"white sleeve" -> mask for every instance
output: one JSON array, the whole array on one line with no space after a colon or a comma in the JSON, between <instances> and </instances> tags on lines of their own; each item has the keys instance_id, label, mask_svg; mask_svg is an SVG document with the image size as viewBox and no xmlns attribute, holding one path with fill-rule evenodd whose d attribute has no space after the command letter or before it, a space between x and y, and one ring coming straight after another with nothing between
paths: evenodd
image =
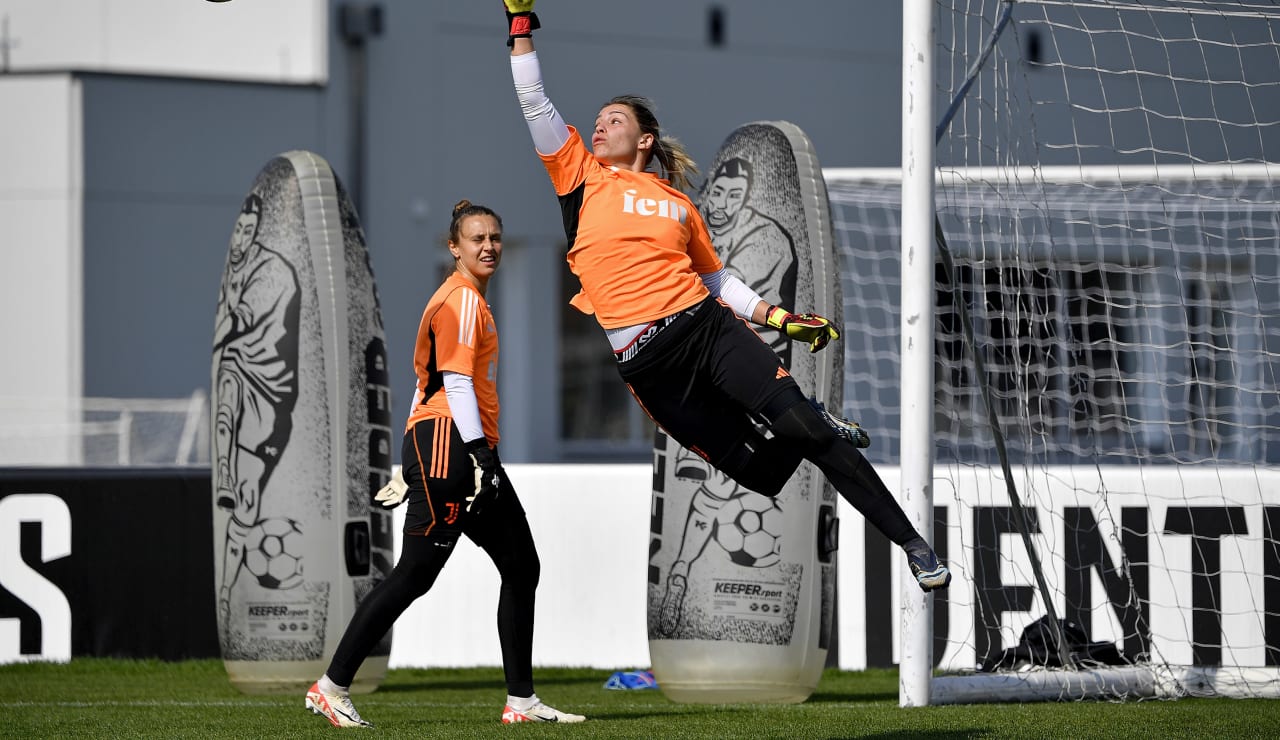
<instances>
[{"instance_id":1,"label":"white sleeve","mask_svg":"<svg viewBox=\"0 0 1280 740\"><path fill-rule=\"evenodd\" d=\"M737 315L750 321L756 305L764 300L740 279L723 268L715 272L699 274L711 294L719 297L732 308Z\"/></svg>"},{"instance_id":2,"label":"white sleeve","mask_svg":"<svg viewBox=\"0 0 1280 740\"><path fill-rule=\"evenodd\" d=\"M538 58L536 52L509 57L515 89L534 144L539 153L550 154L557 152L569 138L570 134L566 123L545 94Z\"/></svg>"},{"instance_id":3,"label":"white sleeve","mask_svg":"<svg viewBox=\"0 0 1280 740\"><path fill-rule=\"evenodd\" d=\"M483 437L483 430L472 378L467 375L446 370L443 374L446 394L454 424L464 442L469 442Z\"/></svg>"}]
</instances>

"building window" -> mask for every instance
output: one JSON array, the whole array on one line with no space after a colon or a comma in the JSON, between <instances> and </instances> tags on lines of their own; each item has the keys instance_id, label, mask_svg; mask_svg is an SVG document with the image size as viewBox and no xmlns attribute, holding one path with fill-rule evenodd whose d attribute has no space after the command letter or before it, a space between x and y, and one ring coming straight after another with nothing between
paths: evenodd
<instances>
[{"instance_id":1,"label":"building window","mask_svg":"<svg viewBox=\"0 0 1280 740\"><path fill-rule=\"evenodd\" d=\"M608 341L594 317L583 314L568 304L579 288L579 282L565 264L563 269L560 328L561 336L560 372L561 382L561 434L563 456L566 461L598 461L602 462L647 461L652 457L654 426L635 401L618 375Z\"/></svg>"}]
</instances>

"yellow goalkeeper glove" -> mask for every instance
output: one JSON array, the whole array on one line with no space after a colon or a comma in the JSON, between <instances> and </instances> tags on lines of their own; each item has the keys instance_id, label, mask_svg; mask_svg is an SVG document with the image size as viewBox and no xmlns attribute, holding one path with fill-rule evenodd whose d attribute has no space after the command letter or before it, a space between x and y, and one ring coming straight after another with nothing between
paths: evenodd
<instances>
[{"instance_id":1,"label":"yellow goalkeeper glove","mask_svg":"<svg viewBox=\"0 0 1280 740\"><path fill-rule=\"evenodd\" d=\"M770 306L766 315L766 324L785 333L790 339L808 343L810 352L816 352L822 349L833 339L839 339L839 331L831 321L820 315L812 313L793 314L777 306Z\"/></svg>"},{"instance_id":2,"label":"yellow goalkeeper glove","mask_svg":"<svg viewBox=\"0 0 1280 740\"><path fill-rule=\"evenodd\" d=\"M540 28L540 23L536 14L532 12L535 0L504 0L504 4L509 28L509 36L507 42L507 47L513 47L515 38L530 38L533 30Z\"/></svg>"}]
</instances>

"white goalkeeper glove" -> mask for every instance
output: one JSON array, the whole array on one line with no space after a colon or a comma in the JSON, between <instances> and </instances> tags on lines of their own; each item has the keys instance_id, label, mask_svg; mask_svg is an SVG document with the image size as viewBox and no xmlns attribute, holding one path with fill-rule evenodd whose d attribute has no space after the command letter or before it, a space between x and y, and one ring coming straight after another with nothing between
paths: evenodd
<instances>
[{"instance_id":1,"label":"white goalkeeper glove","mask_svg":"<svg viewBox=\"0 0 1280 740\"><path fill-rule=\"evenodd\" d=\"M407 495L408 487L402 476L402 468L397 468L394 472L391 480L375 494L375 499L384 509L393 509L402 503Z\"/></svg>"}]
</instances>

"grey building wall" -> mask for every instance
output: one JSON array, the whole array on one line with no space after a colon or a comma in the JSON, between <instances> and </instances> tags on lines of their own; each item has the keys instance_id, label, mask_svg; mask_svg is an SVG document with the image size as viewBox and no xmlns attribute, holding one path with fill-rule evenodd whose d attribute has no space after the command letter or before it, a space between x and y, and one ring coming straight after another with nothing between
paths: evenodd
<instances>
[{"instance_id":1,"label":"grey building wall","mask_svg":"<svg viewBox=\"0 0 1280 740\"><path fill-rule=\"evenodd\" d=\"M353 145L353 49L344 43L336 19L330 30L330 81L323 87L295 87L85 74L85 394L91 396L180 397L209 384L208 360L217 287L238 205L259 168L280 151L302 148L318 151L362 197L357 205L367 234L386 322L397 424L412 390L411 352L422 307L439 280L450 209L460 197L494 206L504 217L507 239L504 265L490 293L503 339L502 372L504 459L514 462L559 460L557 350L564 240L555 196L529 141L511 86L503 19L493 3L383 2L383 31L367 41L366 124L359 154ZM549 96L570 123L587 128L603 100L626 91L653 97L664 131L679 137L703 164L736 126L758 119L790 119L811 137L823 165L894 166L899 151L900 5L888 3L796 0L785 7L754 0L723 3L658 0L641 5L593 0L561 0L538 9L544 26L537 36ZM717 46L710 37L710 17L718 8L724 31Z\"/></svg>"},{"instance_id":2,"label":"grey building wall","mask_svg":"<svg viewBox=\"0 0 1280 740\"><path fill-rule=\"evenodd\" d=\"M88 396L176 399L208 385L214 311L229 238L241 201L259 169L275 154L290 149L326 149L320 89L99 75L84 76L84 297L85 391Z\"/></svg>"}]
</instances>

